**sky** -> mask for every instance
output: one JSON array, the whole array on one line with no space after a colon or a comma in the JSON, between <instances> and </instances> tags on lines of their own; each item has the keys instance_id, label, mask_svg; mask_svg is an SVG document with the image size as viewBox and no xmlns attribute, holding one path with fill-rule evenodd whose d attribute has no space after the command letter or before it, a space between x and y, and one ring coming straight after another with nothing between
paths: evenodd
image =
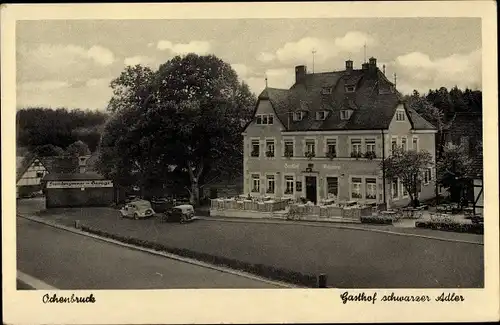
<instances>
[{"instance_id":1,"label":"sky","mask_svg":"<svg viewBox=\"0 0 500 325\"><path fill-rule=\"evenodd\" d=\"M311 19L252 19L106 20L37 20L17 22L16 35L17 108L39 106L105 110L111 96L110 81L119 76L127 65L143 64L157 69L159 65L178 55L194 52L198 54L214 54L233 66L241 80L249 84L251 90L258 94L264 89L266 75L269 87L288 88L294 83L294 66L306 65L309 72L313 71L313 49L314 53L314 72L342 70L347 59L354 60L354 68L360 68L365 58L366 44L366 58L376 57L380 69L384 64L387 77L392 81L396 72L398 91L410 93L415 89L423 93L442 86L481 89L482 52L481 31L481 20L477 18L315 18Z\"/></svg>"}]
</instances>

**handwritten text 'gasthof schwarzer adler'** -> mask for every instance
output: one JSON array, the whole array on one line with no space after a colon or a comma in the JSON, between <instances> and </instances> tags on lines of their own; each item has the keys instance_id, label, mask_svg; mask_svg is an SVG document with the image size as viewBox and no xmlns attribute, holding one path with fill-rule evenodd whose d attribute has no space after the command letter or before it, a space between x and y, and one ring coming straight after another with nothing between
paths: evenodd
<instances>
[{"instance_id":1,"label":"handwritten text 'gasthof schwarzer adler'","mask_svg":"<svg viewBox=\"0 0 500 325\"><path fill-rule=\"evenodd\" d=\"M394 293L382 295L379 297L376 292L370 294L366 294L365 292L350 294L346 291L341 294L340 297L344 305L350 302L366 302L374 304L378 300L385 302L445 302L462 302L466 299L462 295L458 295L452 292L448 293L443 292L440 294L435 296L423 295L399 295Z\"/></svg>"}]
</instances>

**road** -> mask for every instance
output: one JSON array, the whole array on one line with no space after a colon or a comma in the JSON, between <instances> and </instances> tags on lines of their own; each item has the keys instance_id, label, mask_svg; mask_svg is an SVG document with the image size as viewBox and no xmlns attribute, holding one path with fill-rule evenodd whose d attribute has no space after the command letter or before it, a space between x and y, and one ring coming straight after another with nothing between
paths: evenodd
<instances>
[{"instance_id":1,"label":"road","mask_svg":"<svg viewBox=\"0 0 500 325\"><path fill-rule=\"evenodd\" d=\"M272 284L252 279L162 257L108 243L92 238L47 226L21 218L17 218L17 270L39 280L53 287L60 289L158 289L185 288L274 288L279 287ZM27 289L24 285L19 283L20 288Z\"/></svg>"}]
</instances>

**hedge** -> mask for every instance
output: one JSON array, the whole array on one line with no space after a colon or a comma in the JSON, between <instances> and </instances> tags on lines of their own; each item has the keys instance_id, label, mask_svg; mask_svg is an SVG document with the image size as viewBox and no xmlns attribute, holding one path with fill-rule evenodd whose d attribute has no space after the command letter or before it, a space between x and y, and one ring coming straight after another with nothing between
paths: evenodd
<instances>
[{"instance_id":1,"label":"hedge","mask_svg":"<svg viewBox=\"0 0 500 325\"><path fill-rule=\"evenodd\" d=\"M290 283L302 286L313 288L317 287L316 276L308 274L304 274L289 270L261 264L254 264L242 261L214 255L203 253L181 248L169 247L162 244L136 238L114 234L82 225L80 230L90 233L140 247L166 252L184 257L191 258L211 264L230 268L243 271L267 278Z\"/></svg>"},{"instance_id":2,"label":"hedge","mask_svg":"<svg viewBox=\"0 0 500 325\"><path fill-rule=\"evenodd\" d=\"M439 222L425 221L415 222L415 226L418 228L434 229L435 230L449 231L465 233L480 234L484 234L484 227L482 223L473 224L469 224L448 222Z\"/></svg>"},{"instance_id":3,"label":"hedge","mask_svg":"<svg viewBox=\"0 0 500 325\"><path fill-rule=\"evenodd\" d=\"M361 219L361 223L376 224L388 225L392 225L393 221L391 220L393 219L380 217L366 216L362 216Z\"/></svg>"}]
</instances>

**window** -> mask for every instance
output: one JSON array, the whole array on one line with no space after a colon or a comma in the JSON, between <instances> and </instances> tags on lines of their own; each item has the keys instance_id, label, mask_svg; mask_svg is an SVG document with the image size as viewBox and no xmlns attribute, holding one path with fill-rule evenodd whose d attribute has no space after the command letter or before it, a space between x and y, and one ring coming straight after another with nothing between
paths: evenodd
<instances>
[{"instance_id":1,"label":"window","mask_svg":"<svg viewBox=\"0 0 500 325\"><path fill-rule=\"evenodd\" d=\"M365 139L365 142L366 152L370 152L375 153L375 143L376 143L375 139Z\"/></svg>"},{"instance_id":2,"label":"window","mask_svg":"<svg viewBox=\"0 0 500 325\"><path fill-rule=\"evenodd\" d=\"M252 140L252 146L251 157L259 157L260 147L259 140Z\"/></svg>"},{"instance_id":3,"label":"window","mask_svg":"<svg viewBox=\"0 0 500 325\"><path fill-rule=\"evenodd\" d=\"M44 173L42 172L37 172L36 175L37 178L42 178L44 175Z\"/></svg>"},{"instance_id":4,"label":"window","mask_svg":"<svg viewBox=\"0 0 500 325\"><path fill-rule=\"evenodd\" d=\"M346 85L345 90L347 93L351 93L355 91L355 86L347 86Z\"/></svg>"},{"instance_id":5,"label":"window","mask_svg":"<svg viewBox=\"0 0 500 325\"><path fill-rule=\"evenodd\" d=\"M405 112L403 110L400 110L396 111L396 120L399 121L404 121L405 119Z\"/></svg>"},{"instance_id":6,"label":"window","mask_svg":"<svg viewBox=\"0 0 500 325\"><path fill-rule=\"evenodd\" d=\"M266 193L270 194L274 194L275 192L275 179L274 175L268 175L266 176L267 182L267 188Z\"/></svg>"},{"instance_id":7,"label":"window","mask_svg":"<svg viewBox=\"0 0 500 325\"><path fill-rule=\"evenodd\" d=\"M296 192L302 192L302 182L300 181L296 181Z\"/></svg>"},{"instance_id":8,"label":"window","mask_svg":"<svg viewBox=\"0 0 500 325\"><path fill-rule=\"evenodd\" d=\"M371 199L375 200L377 197L377 188L376 179L374 178L366 178L366 199Z\"/></svg>"},{"instance_id":9,"label":"window","mask_svg":"<svg viewBox=\"0 0 500 325\"><path fill-rule=\"evenodd\" d=\"M336 157L336 139L327 139L327 151L326 153L328 157L332 157L332 158Z\"/></svg>"},{"instance_id":10,"label":"window","mask_svg":"<svg viewBox=\"0 0 500 325\"><path fill-rule=\"evenodd\" d=\"M431 168L427 168L426 170L425 168L423 175L424 185L428 185L430 183L432 176L432 170Z\"/></svg>"},{"instance_id":11,"label":"window","mask_svg":"<svg viewBox=\"0 0 500 325\"><path fill-rule=\"evenodd\" d=\"M33 164L34 167L36 167L40 166L40 162L39 161L35 161Z\"/></svg>"},{"instance_id":12,"label":"window","mask_svg":"<svg viewBox=\"0 0 500 325\"><path fill-rule=\"evenodd\" d=\"M260 115L256 115L256 124L261 125L272 125L273 123L273 115L267 114L258 114Z\"/></svg>"},{"instance_id":13,"label":"window","mask_svg":"<svg viewBox=\"0 0 500 325\"><path fill-rule=\"evenodd\" d=\"M293 176L285 176L285 190L284 194L293 194L294 186L294 181Z\"/></svg>"},{"instance_id":14,"label":"window","mask_svg":"<svg viewBox=\"0 0 500 325\"><path fill-rule=\"evenodd\" d=\"M397 149L397 137L393 137L395 138L392 138L391 146L391 150L394 151Z\"/></svg>"},{"instance_id":15,"label":"window","mask_svg":"<svg viewBox=\"0 0 500 325\"><path fill-rule=\"evenodd\" d=\"M361 154L361 139L351 139L351 157L359 157Z\"/></svg>"},{"instance_id":16,"label":"window","mask_svg":"<svg viewBox=\"0 0 500 325\"><path fill-rule=\"evenodd\" d=\"M391 187L392 193L392 197L394 198L398 198L399 196L398 179L396 178L395 177L392 181Z\"/></svg>"},{"instance_id":17,"label":"window","mask_svg":"<svg viewBox=\"0 0 500 325\"><path fill-rule=\"evenodd\" d=\"M288 140L284 141L284 155L287 157L293 157L294 153L294 144L292 140Z\"/></svg>"},{"instance_id":18,"label":"window","mask_svg":"<svg viewBox=\"0 0 500 325\"><path fill-rule=\"evenodd\" d=\"M297 111L299 112L294 112L293 115L293 120L296 121L301 121L303 118L303 111Z\"/></svg>"},{"instance_id":19,"label":"window","mask_svg":"<svg viewBox=\"0 0 500 325\"><path fill-rule=\"evenodd\" d=\"M330 87L323 87L322 90L322 94L331 94L332 92L332 88Z\"/></svg>"},{"instance_id":20,"label":"window","mask_svg":"<svg viewBox=\"0 0 500 325\"><path fill-rule=\"evenodd\" d=\"M350 111L348 110L344 110L340 111L341 116L341 120L348 120L350 117Z\"/></svg>"},{"instance_id":21,"label":"window","mask_svg":"<svg viewBox=\"0 0 500 325\"><path fill-rule=\"evenodd\" d=\"M325 120L327 115L327 112L325 111L320 111L316 112L316 119L319 120Z\"/></svg>"},{"instance_id":22,"label":"window","mask_svg":"<svg viewBox=\"0 0 500 325\"><path fill-rule=\"evenodd\" d=\"M266 157L274 157L275 155L275 147L274 140L266 140Z\"/></svg>"},{"instance_id":23,"label":"window","mask_svg":"<svg viewBox=\"0 0 500 325\"><path fill-rule=\"evenodd\" d=\"M338 195L338 178L336 177L327 177L327 194L328 198L333 197L337 197Z\"/></svg>"},{"instance_id":24,"label":"window","mask_svg":"<svg viewBox=\"0 0 500 325\"><path fill-rule=\"evenodd\" d=\"M402 150L407 151L408 147L407 149L407 140L404 136L401 140L401 146Z\"/></svg>"},{"instance_id":25,"label":"window","mask_svg":"<svg viewBox=\"0 0 500 325\"><path fill-rule=\"evenodd\" d=\"M311 155L315 156L315 140L306 140L306 153L313 154Z\"/></svg>"},{"instance_id":26,"label":"window","mask_svg":"<svg viewBox=\"0 0 500 325\"><path fill-rule=\"evenodd\" d=\"M260 193L260 175L258 174L253 174L252 177L252 192Z\"/></svg>"},{"instance_id":27,"label":"window","mask_svg":"<svg viewBox=\"0 0 500 325\"><path fill-rule=\"evenodd\" d=\"M362 198L362 194L361 189L362 179L360 178L352 178L351 183L351 197L354 198Z\"/></svg>"},{"instance_id":28,"label":"window","mask_svg":"<svg viewBox=\"0 0 500 325\"><path fill-rule=\"evenodd\" d=\"M418 140L418 138L417 137L413 137L412 142L412 149L415 151L419 151Z\"/></svg>"}]
</instances>

